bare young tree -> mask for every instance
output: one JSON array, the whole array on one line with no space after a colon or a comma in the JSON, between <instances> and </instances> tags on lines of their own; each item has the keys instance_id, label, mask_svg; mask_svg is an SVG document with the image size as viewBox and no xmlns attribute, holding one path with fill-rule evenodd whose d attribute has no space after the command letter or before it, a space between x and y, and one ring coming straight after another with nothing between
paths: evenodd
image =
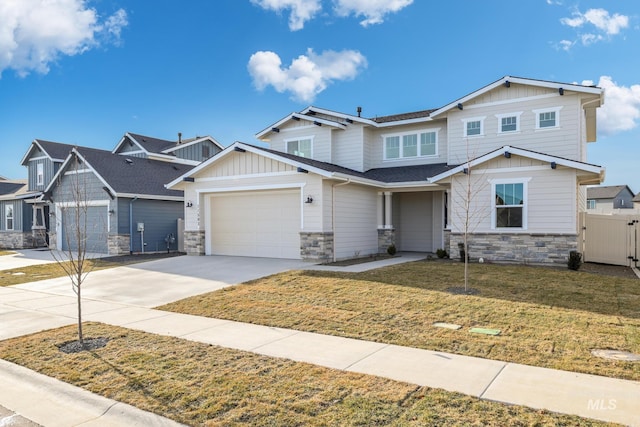
<instances>
[{"instance_id":1,"label":"bare young tree","mask_svg":"<svg viewBox=\"0 0 640 427\"><path fill-rule=\"evenodd\" d=\"M87 173L82 173L81 167L82 163L73 151L67 169L67 174L61 174L57 183L58 192L60 199L59 208L56 213L57 229L61 231L61 236L57 234L55 239L50 239L50 246L57 244L52 241L62 239L60 247L50 247L53 258L64 271L71 281L72 289L76 296L77 304L77 315L78 341L82 349L85 344L82 323L82 286L85 280L96 264L89 261L88 237L90 228L96 224L89 224L89 200L87 180Z\"/></svg>"},{"instance_id":2,"label":"bare young tree","mask_svg":"<svg viewBox=\"0 0 640 427\"><path fill-rule=\"evenodd\" d=\"M455 215L458 220L458 228L461 232L463 240L461 250L461 254L464 264L464 291L466 294L469 290L469 245L471 235L490 213L489 199L483 194L488 186L488 182L483 169L474 167L472 154L467 138L466 143L466 162L463 169L463 176L459 179L454 178L452 185L454 192Z\"/></svg>"}]
</instances>

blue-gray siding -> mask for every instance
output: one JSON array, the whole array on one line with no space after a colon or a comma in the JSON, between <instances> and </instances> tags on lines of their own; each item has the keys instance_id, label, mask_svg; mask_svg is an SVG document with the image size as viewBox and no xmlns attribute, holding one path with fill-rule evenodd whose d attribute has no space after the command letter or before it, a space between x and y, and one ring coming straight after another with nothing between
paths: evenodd
<instances>
[{"instance_id":1,"label":"blue-gray siding","mask_svg":"<svg viewBox=\"0 0 640 427\"><path fill-rule=\"evenodd\" d=\"M179 148L178 148L172 152L177 158L192 160L202 162L215 155L221 151L219 147L210 141L206 140L195 144Z\"/></svg>"},{"instance_id":2,"label":"blue-gray siding","mask_svg":"<svg viewBox=\"0 0 640 427\"><path fill-rule=\"evenodd\" d=\"M172 234L177 237L177 219L184 219L184 207L183 202L138 199L131 203L132 199L120 198L118 201L118 234L127 235L130 233L129 222L129 211L132 207L133 226L132 247L133 252L142 252L142 233L138 232L138 223L144 223L144 240L146 252L165 251L167 247L165 239L168 234ZM170 250L174 251L177 250L177 241L171 244Z\"/></svg>"}]
</instances>

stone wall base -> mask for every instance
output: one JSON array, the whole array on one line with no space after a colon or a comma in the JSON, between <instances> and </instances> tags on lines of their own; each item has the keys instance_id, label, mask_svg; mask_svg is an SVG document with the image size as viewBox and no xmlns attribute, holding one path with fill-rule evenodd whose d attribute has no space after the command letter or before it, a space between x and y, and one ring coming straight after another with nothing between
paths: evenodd
<instances>
[{"instance_id":1,"label":"stone wall base","mask_svg":"<svg viewBox=\"0 0 640 427\"><path fill-rule=\"evenodd\" d=\"M333 259L334 251L334 237L333 232L300 232L300 252L302 260L319 261L329 261Z\"/></svg>"},{"instance_id":2,"label":"stone wall base","mask_svg":"<svg viewBox=\"0 0 640 427\"><path fill-rule=\"evenodd\" d=\"M0 234L0 248L7 249L20 249L35 248L35 241L33 235L31 231L27 232L13 231L2 231Z\"/></svg>"},{"instance_id":3,"label":"stone wall base","mask_svg":"<svg viewBox=\"0 0 640 427\"><path fill-rule=\"evenodd\" d=\"M125 234L121 235L108 235L108 255L115 255L128 254L130 251L130 234Z\"/></svg>"},{"instance_id":4,"label":"stone wall base","mask_svg":"<svg viewBox=\"0 0 640 427\"><path fill-rule=\"evenodd\" d=\"M524 264L567 264L569 252L578 250L578 234L528 234L520 233L516 234L494 233L474 233L469 235L468 242L468 255L471 260L476 260L482 257L486 262L510 262ZM452 259L458 259L460 255L457 243L463 242L463 233L451 233L450 241L448 249Z\"/></svg>"},{"instance_id":5,"label":"stone wall base","mask_svg":"<svg viewBox=\"0 0 640 427\"><path fill-rule=\"evenodd\" d=\"M378 229L378 253L382 254L387 253L388 246L394 245L394 247L396 242L395 237L396 237L395 233L395 229Z\"/></svg>"},{"instance_id":6,"label":"stone wall base","mask_svg":"<svg viewBox=\"0 0 640 427\"><path fill-rule=\"evenodd\" d=\"M194 255L198 256L205 255L205 231L194 231L184 230L184 249L187 255Z\"/></svg>"}]
</instances>

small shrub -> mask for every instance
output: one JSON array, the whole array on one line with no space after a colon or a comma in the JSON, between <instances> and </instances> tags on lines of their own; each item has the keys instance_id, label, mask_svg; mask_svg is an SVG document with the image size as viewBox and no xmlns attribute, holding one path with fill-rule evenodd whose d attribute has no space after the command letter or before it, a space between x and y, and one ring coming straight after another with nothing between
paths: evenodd
<instances>
[{"instance_id":1,"label":"small shrub","mask_svg":"<svg viewBox=\"0 0 640 427\"><path fill-rule=\"evenodd\" d=\"M582 256L580 252L574 251L570 251L569 255L568 264L568 268L575 271L579 270L580 267L582 263L581 256Z\"/></svg>"},{"instance_id":2,"label":"small shrub","mask_svg":"<svg viewBox=\"0 0 640 427\"><path fill-rule=\"evenodd\" d=\"M437 254L438 258L447 258L448 256L448 254L446 250L444 249L437 249L436 252L436 256Z\"/></svg>"},{"instance_id":3,"label":"small shrub","mask_svg":"<svg viewBox=\"0 0 640 427\"><path fill-rule=\"evenodd\" d=\"M392 244L387 247L387 252L390 256L394 256L395 255L397 251L395 246L396 245Z\"/></svg>"}]
</instances>

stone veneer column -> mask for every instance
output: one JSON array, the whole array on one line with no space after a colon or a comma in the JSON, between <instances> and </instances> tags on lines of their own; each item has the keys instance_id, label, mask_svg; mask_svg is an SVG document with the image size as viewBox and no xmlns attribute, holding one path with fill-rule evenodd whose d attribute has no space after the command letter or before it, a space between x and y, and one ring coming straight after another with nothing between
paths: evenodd
<instances>
[{"instance_id":1,"label":"stone veneer column","mask_svg":"<svg viewBox=\"0 0 640 427\"><path fill-rule=\"evenodd\" d=\"M185 252L189 255L205 255L205 231L192 231L184 230L184 246Z\"/></svg>"},{"instance_id":2,"label":"stone veneer column","mask_svg":"<svg viewBox=\"0 0 640 427\"><path fill-rule=\"evenodd\" d=\"M382 254L387 252L387 248L392 245L395 245L395 229L389 228L382 229L378 229L378 252Z\"/></svg>"},{"instance_id":3,"label":"stone veneer column","mask_svg":"<svg viewBox=\"0 0 640 427\"><path fill-rule=\"evenodd\" d=\"M329 261L333 259L334 249L334 237L333 232L300 232L300 255L303 260L324 261Z\"/></svg>"},{"instance_id":4,"label":"stone veneer column","mask_svg":"<svg viewBox=\"0 0 640 427\"><path fill-rule=\"evenodd\" d=\"M120 235L108 235L108 255L114 255L127 254L131 251L130 244L130 238L129 234L124 234Z\"/></svg>"}]
</instances>

